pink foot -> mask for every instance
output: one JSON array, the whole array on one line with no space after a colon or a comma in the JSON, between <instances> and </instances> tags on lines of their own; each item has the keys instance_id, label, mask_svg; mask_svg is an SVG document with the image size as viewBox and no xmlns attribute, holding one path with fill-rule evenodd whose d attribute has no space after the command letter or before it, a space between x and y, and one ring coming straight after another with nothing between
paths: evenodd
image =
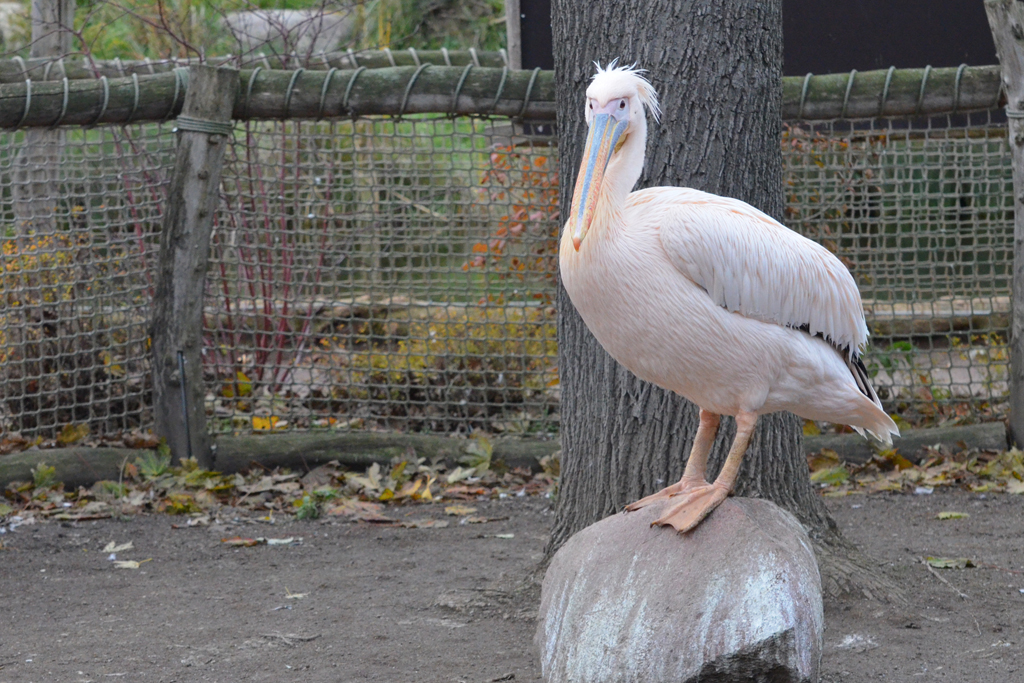
<instances>
[{"instance_id":1,"label":"pink foot","mask_svg":"<svg viewBox=\"0 0 1024 683\"><path fill-rule=\"evenodd\" d=\"M681 500L668 508L665 514L651 525L671 526L681 533L692 530L720 504L727 498L730 492L729 488L720 484L705 484L679 496Z\"/></svg>"},{"instance_id":2,"label":"pink foot","mask_svg":"<svg viewBox=\"0 0 1024 683\"><path fill-rule=\"evenodd\" d=\"M688 478L684 476L679 482L669 486L654 494L645 497L630 504L624 508L628 511L635 511L653 503L680 495L684 495L710 485L702 478Z\"/></svg>"}]
</instances>

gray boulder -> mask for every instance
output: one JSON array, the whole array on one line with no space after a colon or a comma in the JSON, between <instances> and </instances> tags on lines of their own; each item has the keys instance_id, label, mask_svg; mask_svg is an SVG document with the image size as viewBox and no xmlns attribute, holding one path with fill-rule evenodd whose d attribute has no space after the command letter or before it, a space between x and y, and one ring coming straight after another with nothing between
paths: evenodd
<instances>
[{"instance_id":1,"label":"gray boulder","mask_svg":"<svg viewBox=\"0 0 1024 683\"><path fill-rule=\"evenodd\" d=\"M661 515L664 504L655 504L635 512L613 515L577 533L555 555L544 579L537 634L544 680L550 683L644 682L657 683L756 681L773 682L816 681L822 645L823 617L820 578L809 538L793 516L767 501L730 497L690 534L679 534L670 527L649 527Z\"/></svg>"},{"instance_id":2,"label":"gray boulder","mask_svg":"<svg viewBox=\"0 0 1024 683\"><path fill-rule=\"evenodd\" d=\"M338 50L342 42L351 38L355 25L355 15L350 11L327 11L323 9L301 10L271 9L256 9L226 13L222 21L238 42L242 55L251 55L261 51L305 55Z\"/></svg>"}]
</instances>

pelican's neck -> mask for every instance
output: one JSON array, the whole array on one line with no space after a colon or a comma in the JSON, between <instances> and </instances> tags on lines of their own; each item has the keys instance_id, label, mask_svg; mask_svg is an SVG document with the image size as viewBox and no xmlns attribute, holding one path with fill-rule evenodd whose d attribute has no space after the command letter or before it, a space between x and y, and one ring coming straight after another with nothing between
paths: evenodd
<instances>
[{"instance_id":1,"label":"pelican's neck","mask_svg":"<svg viewBox=\"0 0 1024 683\"><path fill-rule=\"evenodd\" d=\"M602 184L597 211L614 215L619 213L625 205L626 200L642 174L646 147L647 126L645 115L634 120L635 124L624 137L624 141L619 149L610 160Z\"/></svg>"}]
</instances>

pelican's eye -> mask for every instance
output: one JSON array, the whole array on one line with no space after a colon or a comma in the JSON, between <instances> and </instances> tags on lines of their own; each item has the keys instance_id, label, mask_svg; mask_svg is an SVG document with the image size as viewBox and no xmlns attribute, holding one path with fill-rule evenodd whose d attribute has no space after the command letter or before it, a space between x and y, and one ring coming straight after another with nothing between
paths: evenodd
<instances>
[{"instance_id":1,"label":"pelican's eye","mask_svg":"<svg viewBox=\"0 0 1024 683\"><path fill-rule=\"evenodd\" d=\"M625 101L624 99L619 101L619 105L618 108L623 111L626 107L626 99Z\"/></svg>"}]
</instances>

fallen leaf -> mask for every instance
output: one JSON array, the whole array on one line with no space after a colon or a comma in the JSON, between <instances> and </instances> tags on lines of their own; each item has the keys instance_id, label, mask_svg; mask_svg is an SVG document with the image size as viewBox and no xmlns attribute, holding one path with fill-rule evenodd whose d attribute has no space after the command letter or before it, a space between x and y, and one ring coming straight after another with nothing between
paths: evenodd
<instances>
[{"instance_id":1,"label":"fallen leaf","mask_svg":"<svg viewBox=\"0 0 1024 683\"><path fill-rule=\"evenodd\" d=\"M826 469L819 470L812 473L810 478L812 482L821 484L830 485L839 484L845 482L849 477L849 473L843 464L838 466Z\"/></svg>"},{"instance_id":2,"label":"fallen leaf","mask_svg":"<svg viewBox=\"0 0 1024 683\"><path fill-rule=\"evenodd\" d=\"M960 512L952 511L942 511L937 514L937 519L944 520L969 518L970 517L969 513Z\"/></svg>"},{"instance_id":3,"label":"fallen leaf","mask_svg":"<svg viewBox=\"0 0 1024 683\"><path fill-rule=\"evenodd\" d=\"M972 560L968 558L953 558L933 557L929 556L924 559L929 566L936 568L957 568L955 569L971 568L976 566Z\"/></svg>"},{"instance_id":4,"label":"fallen leaf","mask_svg":"<svg viewBox=\"0 0 1024 683\"><path fill-rule=\"evenodd\" d=\"M443 491L444 497L449 498L462 499L466 500L470 499L474 499L481 495L486 495L490 493L489 489L482 487L470 487L462 485L460 486L454 486Z\"/></svg>"},{"instance_id":5,"label":"fallen leaf","mask_svg":"<svg viewBox=\"0 0 1024 683\"><path fill-rule=\"evenodd\" d=\"M396 500L408 497L414 497L424 482L421 478L405 483L400 490L396 493L394 497Z\"/></svg>"},{"instance_id":6,"label":"fallen leaf","mask_svg":"<svg viewBox=\"0 0 1024 683\"><path fill-rule=\"evenodd\" d=\"M422 491L419 493L413 496L413 498L421 501L432 502L433 500L433 496L431 491L431 487L436 480L436 476L429 476Z\"/></svg>"},{"instance_id":7,"label":"fallen leaf","mask_svg":"<svg viewBox=\"0 0 1024 683\"><path fill-rule=\"evenodd\" d=\"M449 484L453 484L463 480L472 476L475 472L474 468L465 468L458 466L448 474L447 481Z\"/></svg>"},{"instance_id":8,"label":"fallen leaf","mask_svg":"<svg viewBox=\"0 0 1024 683\"><path fill-rule=\"evenodd\" d=\"M453 516L460 516L469 515L476 511L476 508L458 504L445 507L445 514Z\"/></svg>"},{"instance_id":9,"label":"fallen leaf","mask_svg":"<svg viewBox=\"0 0 1024 683\"><path fill-rule=\"evenodd\" d=\"M61 430L56 439L58 444L62 446L67 446L82 440L89 435L89 424L80 424L76 425L68 424Z\"/></svg>"},{"instance_id":10,"label":"fallen leaf","mask_svg":"<svg viewBox=\"0 0 1024 683\"><path fill-rule=\"evenodd\" d=\"M364 521L388 522L395 521L381 514L384 508L382 504L345 498L339 501L327 509L327 514L341 516L351 516Z\"/></svg>"},{"instance_id":11,"label":"fallen leaf","mask_svg":"<svg viewBox=\"0 0 1024 683\"><path fill-rule=\"evenodd\" d=\"M251 538L245 538L237 536L235 537L227 538L223 538L221 542L230 546L249 547L255 546L259 544L258 540Z\"/></svg>"},{"instance_id":12,"label":"fallen leaf","mask_svg":"<svg viewBox=\"0 0 1024 683\"><path fill-rule=\"evenodd\" d=\"M299 545L302 541L302 537L272 538L260 537L256 539L257 542L272 546L283 545Z\"/></svg>"},{"instance_id":13,"label":"fallen leaf","mask_svg":"<svg viewBox=\"0 0 1024 683\"><path fill-rule=\"evenodd\" d=\"M507 521L510 517L498 517L492 518L480 516L472 516L468 517L465 517L460 520L460 525L465 524L477 524L501 521Z\"/></svg>"},{"instance_id":14,"label":"fallen leaf","mask_svg":"<svg viewBox=\"0 0 1024 683\"><path fill-rule=\"evenodd\" d=\"M102 519L106 519L113 516L109 513L100 513L92 514L86 513L80 514L61 512L61 513L52 515L52 519L60 521L89 521Z\"/></svg>"},{"instance_id":15,"label":"fallen leaf","mask_svg":"<svg viewBox=\"0 0 1024 683\"><path fill-rule=\"evenodd\" d=\"M459 461L461 465L471 468L476 476L483 476L490 468L493 450L490 440L481 434L477 434L471 439L467 443L464 449L465 454Z\"/></svg>"},{"instance_id":16,"label":"fallen leaf","mask_svg":"<svg viewBox=\"0 0 1024 683\"><path fill-rule=\"evenodd\" d=\"M866 487L869 492L898 491L902 491L902 486L898 481L886 478L882 478L873 482L868 483Z\"/></svg>"},{"instance_id":17,"label":"fallen leaf","mask_svg":"<svg viewBox=\"0 0 1024 683\"><path fill-rule=\"evenodd\" d=\"M254 431L271 431L287 429L288 425L287 421L281 419L280 417L274 416L263 417L259 416L252 416L252 423Z\"/></svg>"},{"instance_id":18,"label":"fallen leaf","mask_svg":"<svg viewBox=\"0 0 1024 683\"><path fill-rule=\"evenodd\" d=\"M817 453L813 454L808 457L808 463L812 471L817 471L825 469L830 469L841 466L843 463L837 452L831 449L823 449Z\"/></svg>"},{"instance_id":19,"label":"fallen leaf","mask_svg":"<svg viewBox=\"0 0 1024 683\"><path fill-rule=\"evenodd\" d=\"M118 544L114 541L110 541L102 550L102 552L109 553L114 553L121 552L133 549L133 542L129 541L122 544Z\"/></svg>"},{"instance_id":20,"label":"fallen leaf","mask_svg":"<svg viewBox=\"0 0 1024 683\"><path fill-rule=\"evenodd\" d=\"M253 484L245 485L237 487L238 491L248 495L268 492L285 494L295 492L301 488L301 484L296 481L290 481L298 475L286 475L287 478L279 476L265 476Z\"/></svg>"},{"instance_id":21,"label":"fallen leaf","mask_svg":"<svg viewBox=\"0 0 1024 683\"><path fill-rule=\"evenodd\" d=\"M310 593L292 593L286 586L285 591L286 589L285 599L293 599L297 600L306 598Z\"/></svg>"},{"instance_id":22,"label":"fallen leaf","mask_svg":"<svg viewBox=\"0 0 1024 683\"><path fill-rule=\"evenodd\" d=\"M114 561L114 567L120 569L138 569L142 563L148 562L152 560L152 558L147 558L147 559L139 561L126 560L122 561Z\"/></svg>"},{"instance_id":23,"label":"fallen leaf","mask_svg":"<svg viewBox=\"0 0 1024 683\"><path fill-rule=\"evenodd\" d=\"M431 519L418 519L416 520L401 521L400 526L407 528L444 528L450 525L448 521Z\"/></svg>"},{"instance_id":24,"label":"fallen leaf","mask_svg":"<svg viewBox=\"0 0 1024 683\"><path fill-rule=\"evenodd\" d=\"M911 468L915 465L899 453L896 449L888 449L879 453L878 457L890 464L900 471Z\"/></svg>"}]
</instances>

